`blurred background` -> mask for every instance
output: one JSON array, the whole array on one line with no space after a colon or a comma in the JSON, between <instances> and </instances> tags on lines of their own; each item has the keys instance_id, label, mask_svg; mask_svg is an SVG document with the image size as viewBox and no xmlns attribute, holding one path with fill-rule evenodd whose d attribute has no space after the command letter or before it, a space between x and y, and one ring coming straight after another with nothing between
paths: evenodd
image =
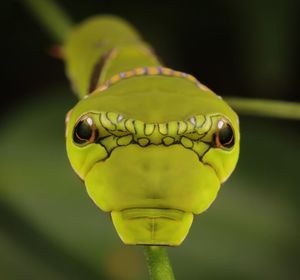
<instances>
[{"instance_id":1,"label":"blurred background","mask_svg":"<svg viewBox=\"0 0 300 280\"><path fill-rule=\"evenodd\" d=\"M1 86L0 193L0 279L108 279L131 280L148 278L143 253L141 247L125 246L120 241L108 215L98 210L88 197L84 187L69 166L65 150L64 135L64 118L66 113L77 101L70 88L70 84L65 75L63 63L48 55L53 42L19 0L1 2L1 47L2 51L1 64L3 70ZM151 43L167 66L193 74L202 82L224 97L231 96L267 98L300 101L298 85L300 44L299 35L299 10L294 0L212 1L165 1L156 4L152 1L142 1L58 0L62 6L76 22L95 14L107 13L120 15L135 25L147 41ZM295 279L299 277L300 247L299 241L300 183L299 175L300 163L300 122L283 120L241 116L241 156L234 174L222 188L217 199L207 212L196 217L188 237L180 247L168 249L177 279L250 279Z\"/></svg>"}]
</instances>

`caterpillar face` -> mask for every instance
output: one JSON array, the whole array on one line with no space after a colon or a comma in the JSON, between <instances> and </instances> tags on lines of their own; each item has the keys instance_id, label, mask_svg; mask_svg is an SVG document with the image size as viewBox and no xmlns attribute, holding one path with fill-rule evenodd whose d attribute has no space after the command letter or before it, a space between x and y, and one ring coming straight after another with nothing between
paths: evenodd
<instances>
[{"instance_id":1,"label":"caterpillar face","mask_svg":"<svg viewBox=\"0 0 300 280\"><path fill-rule=\"evenodd\" d=\"M126 91L126 84L133 81L124 81L120 93L117 86L83 100L76 105L69 117L67 124L67 149L70 161L75 171L85 183L89 195L102 210L111 212L114 224L122 240L127 244L178 245L183 241L193 220L193 215L205 211L215 199L220 186L231 174L237 162L239 150L239 136L237 116L225 103L212 93L201 92L197 87L187 91L187 85L181 85L181 79L175 80L174 85L170 87L169 81L151 77L153 82L135 83L129 86L130 91ZM181 87L186 90L183 94Z\"/></svg>"},{"instance_id":2,"label":"caterpillar face","mask_svg":"<svg viewBox=\"0 0 300 280\"><path fill-rule=\"evenodd\" d=\"M164 123L146 123L142 121L126 118L120 114L112 112L88 112L80 117L75 124L73 131L73 144L82 149L89 145L97 144L105 149L105 153L96 161L105 161L115 149L135 144L141 147L147 147L151 145L159 146L161 145L167 147L173 145L179 145L194 152L198 157L201 162L206 153L212 148L217 148L228 152L233 148L235 140L234 132L229 120L224 116L216 114L207 116L203 115L192 116L182 121L172 121ZM88 166L82 168L79 172L83 179L95 163L91 162ZM224 181L224 174L228 170L217 170L220 175L220 182Z\"/></svg>"}]
</instances>

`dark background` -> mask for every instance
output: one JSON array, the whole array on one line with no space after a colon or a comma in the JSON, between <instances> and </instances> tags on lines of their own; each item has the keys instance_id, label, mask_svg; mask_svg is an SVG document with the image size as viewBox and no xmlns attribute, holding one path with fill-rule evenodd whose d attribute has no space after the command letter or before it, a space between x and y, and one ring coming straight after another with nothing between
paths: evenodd
<instances>
[{"instance_id":1,"label":"dark background","mask_svg":"<svg viewBox=\"0 0 300 280\"><path fill-rule=\"evenodd\" d=\"M0 167L0 279L146 279L146 271L141 248L122 245L108 216L98 210L88 198L82 185L73 173L68 163L64 146L64 115L76 102L64 72L63 62L49 56L49 50L55 43L45 30L39 25L20 1L3 1L1 20L1 64L2 65ZM202 82L222 96L256 97L299 101L298 79L299 75L299 11L297 1L290 0L218 1L135 1L65 0L59 2L76 23L92 15L107 13L120 15L136 26L146 40L151 44L167 66L193 74ZM300 141L299 122L292 121L241 116L241 157L235 173L222 189L217 200L207 212L196 218L188 238L180 247L169 249L177 279L296 279L300 272L298 266L300 259L299 234L300 183L299 174Z\"/></svg>"}]
</instances>

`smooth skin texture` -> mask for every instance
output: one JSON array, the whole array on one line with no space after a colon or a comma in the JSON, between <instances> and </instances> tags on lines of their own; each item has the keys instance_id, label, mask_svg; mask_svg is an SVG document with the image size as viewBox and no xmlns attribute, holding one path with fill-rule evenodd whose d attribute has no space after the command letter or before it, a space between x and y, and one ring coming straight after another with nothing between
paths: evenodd
<instances>
[{"instance_id":1,"label":"smooth skin texture","mask_svg":"<svg viewBox=\"0 0 300 280\"><path fill-rule=\"evenodd\" d=\"M147 44L143 42L134 28L119 18L108 16L101 16L87 20L73 30L64 45L65 60L68 75L80 100L66 116L66 139L68 156L72 167L85 184L89 195L99 208L111 214L114 225L124 244L165 245L176 246L182 243L188 233L195 214L199 214L206 210L216 198L220 186L232 173L237 163L239 152L239 125L237 115L222 99L200 83L190 75L163 67Z\"/></svg>"}]
</instances>

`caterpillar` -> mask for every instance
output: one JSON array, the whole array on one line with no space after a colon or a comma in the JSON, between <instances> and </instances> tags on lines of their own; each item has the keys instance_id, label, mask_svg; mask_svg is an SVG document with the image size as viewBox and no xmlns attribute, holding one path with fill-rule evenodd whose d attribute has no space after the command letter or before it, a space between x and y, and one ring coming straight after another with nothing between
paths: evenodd
<instances>
[{"instance_id":1,"label":"caterpillar","mask_svg":"<svg viewBox=\"0 0 300 280\"><path fill-rule=\"evenodd\" d=\"M187 236L195 215L204 212L215 199L222 183L226 181L234 169L238 160L240 139L238 116L223 99L201 83L192 75L166 67L160 61L149 44L144 41L134 27L122 19L112 16L95 16L75 26L68 35L63 46L66 72L79 99L78 103L68 113L66 119L66 145L68 157L73 169L85 184L88 194L98 207L111 215L114 226L122 241L126 244L160 245L179 246Z\"/></svg>"}]
</instances>

